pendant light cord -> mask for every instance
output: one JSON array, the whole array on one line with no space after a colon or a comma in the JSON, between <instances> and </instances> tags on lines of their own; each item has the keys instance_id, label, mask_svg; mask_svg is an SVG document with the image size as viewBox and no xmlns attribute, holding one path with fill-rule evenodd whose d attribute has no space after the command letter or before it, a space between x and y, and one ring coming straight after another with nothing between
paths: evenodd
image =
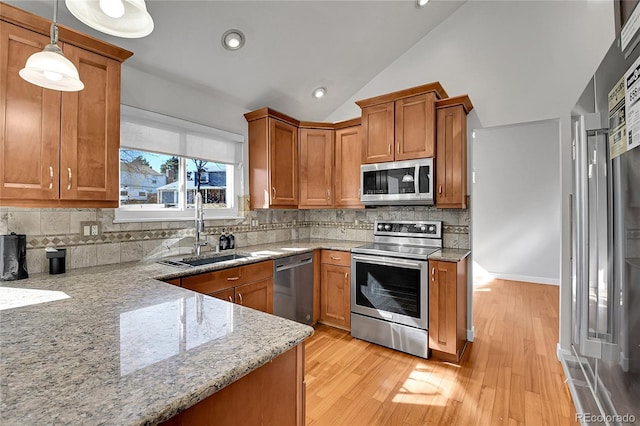
<instances>
[{"instance_id":1,"label":"pendant light cord","mask_svg":"<svg viewBox=\"0 0 640 426\"><path fill-rule=\"evenodd\" d=\"M50 33L51 43L52 45L56 45L58 40L58 28L57 24L58 4L58 0L55 0L54 2L53 21L51 25Z\"/></svg>"}]
</instances>

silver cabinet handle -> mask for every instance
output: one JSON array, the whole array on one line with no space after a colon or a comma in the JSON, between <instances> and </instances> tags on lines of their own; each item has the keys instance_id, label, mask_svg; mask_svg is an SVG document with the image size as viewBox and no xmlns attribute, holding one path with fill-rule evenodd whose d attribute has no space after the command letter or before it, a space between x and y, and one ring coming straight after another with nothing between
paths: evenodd
<instances>
[{"instance_id":1,"label":"silver cabinet handle","mask_svg":"<svg viewBox=\"0 0 640 426\"><path fill-rule=\"evenodd\" d=\"M243 305L243 301L242 294L240 293L238 293L239 301L241 305Z\"/></svg>"},{"instance_id":2,"label":"silver cabinet handle","mask_svg":"<svg viewBox=\"0 0 640 426\"><path fill-rule=\"evenodd\" d=\"M388 147L388 155L392 154L391 153L391 144L389 144Z\"/></svg>"},{"instance_id":3,"label":"silver cabinet handle","mask_svg":"<svg viewBox=\"0 0 640 426\"><path fill-rule=\"evenodd\" d=\"M442 194L442 185L439 185L439 191L438 189L439 194Z\"/></svg>"},{"instance_id":4,"label":"silver cabinet handle","mask_svg":"<svg viewBox=\"0 0 640 426\"><path fill-rule=\"evenodd\" d=\"M235 281L239 280L240 277L238 276L236 277L231 277L227 278L227 281Z\"/></svg>"},{"instance_id":5,"label":"silver cabinet handle","mask_svg":"<svg viewBox=\"0 0 640 426\"><path fill-rule=\"evenodd\" d=\"M432 281L435 282L435 267L432 267Z\"/></svg>"},{"instance_id":6,"label":"silver cabinet handle","mask_svg":"<svg viewBox=\"0 0 640 426\"><path fill-rule=\"evenodd\" d=\"M330 200L331 194L331 190L329 189L327 189L327 200Z\"/></svg>"},{"instance_id":7,"label":"silver cabinet handle","mask_svg":"<svg viewBox=\"0 0 640 426\"><path fill-rule=\"evenodd\" d=\"M50 178L49 189L51 190L53 186L53 179L54 175L53 166L49 166L49 172Z\"/></svg>"},{"instance_id":8,"label":"silver cabinet handle","mask_svg":"<svg viewBox=\"0 0 640 426\"><path fill-rule=\"evenodd\" d=\"M277 192L275 187L272 187L272 197L274 200L277 196Z\"/></svg>"},{"instance_id":9,"label":"silver cabinet handle","mask_svg":"<svg viewBox=\"0 0 640 426\"><path fill-rule=\"evenodd\" d=\"M229 302L233 303L233 299L232 296L230 296L228 297L229 301Z\"/></svg>"},{"instance_id":10,"label":"silver cabinet handle","mask_svg":"<svg viewBox=\"0 0 640 426\"><path fill-rule=\"evenodd\" d=\"M341 257L338 257L330 256L330 259L333 260L341 260Z\"/></svg>"},{"instance_id":11,"label":"silver cabinet handle","mask_svg":"<svg viewBox=\"0 0 640 426\"><path fill-rule=\"evenodd\" d=\"M345 280L349 279L348 278L348 272L345 272L344 276L345 274Z\"/></svg>"},{"instance_id":12,"label":"silver cabinet handle","mask_svg":"<svg viewBox=\"0 0 640 426\"><path fill-rule=\"evenodd\" d=\"M400 154L400 146L398 143L397 148L397 153Z\"/></svg>"},{"instance_id":13,"label":"silver cabinet handle","mask_svg":"<svg viewBox=\"0 0 640 426\"><path fill-rule=\"evenodd\" d=\"M70 168L68 168L68 183L67 190L70 190L72 187L72 169Z\"/></svg>"}]
</instances>

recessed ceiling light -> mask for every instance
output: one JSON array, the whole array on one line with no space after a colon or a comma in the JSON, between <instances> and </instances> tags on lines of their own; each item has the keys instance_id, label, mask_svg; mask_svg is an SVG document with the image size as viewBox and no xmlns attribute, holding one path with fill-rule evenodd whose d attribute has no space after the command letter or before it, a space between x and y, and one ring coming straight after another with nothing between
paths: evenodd
<instances>
[{"instance_id":1,"label":"recessed ceiling light","mask_svg":"<svg viewBox=\"0 0 640 426\"><path fill-rule=\"evenodd\" d=\"M222 37L222 43L224 48L228 50L238 50L244 45L245 41L245 36L240 30L232 29L225 32Z\"/></svg>"},{"instance_id":2,"label":"recessed ceiling light","mask_svg":"<svg viewBox=\"0 0 640 426\"><path fill-rule=\"evenodd\" d=\"M430 0L416 0L416 6L420 8L425 6L428 2Z\"/></svg>"},{"instance_id":3,"label":"recessed ceiling light","mask_svg":"<svg viewBox=\"0 0 640 426\"><path fill-rule=\"evenodd\" d=\"M327 93L327 89L324 87L320 87L313 90L312 95L314 98L319 99L323 98L326 94Z\"/></svg>"}]
</instances>

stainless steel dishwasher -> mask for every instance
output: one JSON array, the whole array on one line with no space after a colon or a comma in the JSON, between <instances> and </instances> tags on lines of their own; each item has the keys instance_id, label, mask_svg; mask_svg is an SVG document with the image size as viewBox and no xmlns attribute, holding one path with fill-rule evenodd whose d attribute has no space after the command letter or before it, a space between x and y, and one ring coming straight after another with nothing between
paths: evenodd
<instances>
[{"instance_id":1,"label":"stainless steel dishwasher","mask_svg":"<svg viewBox=\"0 0 640 426\"><path fill-rule=\"evenodd\" d=\"M274 260L274 315L280 316L286 318L302 323L311 324L313 320L313 253L304 253Z\"/></svg>"}]
</instances>

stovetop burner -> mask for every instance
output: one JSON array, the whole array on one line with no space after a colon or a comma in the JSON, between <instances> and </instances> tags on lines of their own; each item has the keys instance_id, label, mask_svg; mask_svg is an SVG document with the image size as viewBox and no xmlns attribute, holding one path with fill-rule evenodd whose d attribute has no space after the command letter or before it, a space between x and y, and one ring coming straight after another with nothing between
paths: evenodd
<instances>
[{"instance_id":1,"label":"stovetop burner","mask_svg":"<svg viewBox=\"0 0 640 426\"><path fill-rule=\"evenodd\" d=\"M366 245L356 247L351 250L352 253L367 254L371 255L396 257L420 260L427 260L428 256L442 248L442 221L376 221L374 228L374 242Z\"/></svg>"}]
</instances>

